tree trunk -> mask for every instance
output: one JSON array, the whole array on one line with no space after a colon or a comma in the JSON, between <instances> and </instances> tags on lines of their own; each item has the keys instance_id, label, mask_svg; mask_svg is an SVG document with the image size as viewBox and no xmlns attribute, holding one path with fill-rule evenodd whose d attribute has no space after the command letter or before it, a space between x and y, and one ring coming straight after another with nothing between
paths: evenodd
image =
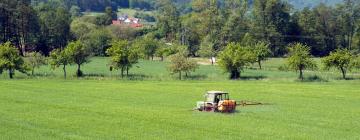
<instances>
[{"instance_id":1,"label":"tree trunk","mask_svg":"<svg viewBox=\"0 0 360 140\"><path fill-rule=\"evenodd\" d=\"M123 79L124 75L124 67L122 67L121 70L121 76Z\"/></svg>"},{"instance_id":2,"label":"tree trunk","mask_svg":"<svg viewBox=\"0 0 360 140\"><path fill-rule=\"evenodd\" d=\"M12 79L13 79L13 70L11 69L7 70L9 71L9 78Z\"/></svg>"},{"instance_id":3,"label":"tree trunk","mask_svg":"<svg viewBox=\"0 0 360 140\"><path fill-rule=\"evenodd\" d=\"M211 60L211 64L214 65L213 57L211 57L210 60Z\"/></svg>"},{"instance_id":4,"label":"tree trunk","mask_svg":"<svg viewBox=\"0 0 360 140\"><path fill-rule=\"evenodd\" d=\"M346 72L344 68L342 66L341 69L343 79L346 79Z\"/></svg>"},{"instance_id":5,"label":"tree trunk","mask_svg":"<svg viewBox=\"0 0 360 140\"><path fill-rule=\"evenodd\" d=\"M259 60L258 59L258 64L260 69L262 69L261 61Z\"/></svg>"},{"instance_id":6,"label":"tree trunk","mask_svg":"<svg viewBox=\"0 0 360 140\"><path fill-rule=\"evenodd\" d=\"M126 70L126 76L129 76L129 67L127 67Z\"/></svg>"},{"instance_id":7,"label":"tree trunk","mask_svg":"<svg viewBox=\"0 0 360 140\"><path fill-rule=\"evenodd\" d=\"M154 56L151 56L151 60L153 61L154 60Z\"/></svg>"},{"instance_id":8,"label":"tree trunk","mask_svg":"<svg viewBox=\"0 0 360 140\"><path fill-rule=\"evenodd\" d=\"M231 73L230 78L234 80L237 79L241 78L240 77L240 71L236 70L232 70Z\"/></svg>"},{"instance_id":9,"label":"tree trunk","mask_svg":"<svg viewBox=\"0 0 360 140\"><path fill-rule=\"evenodd\" d=\"M299 79L303 80L304 79L303 76L303 69L301 67L299 70L300 74L299 75Z\"/></svg>"},{"instance_id":10,"label":"tree trunk","mask_svg":"<svg viewBox=\"0 0 360 140\"><path fill-rule=\"evenodd\" d=\"M77 75L77 77L81 77L82 75L81 68L80 70L81 66L82 65L78 64Z\"/></svg>"},{"instance_id":11,"label":"tree trunk","mask_svg":"<svg viewBox=\"0 0 360 140\"><path fill-rule=\"evenodd\" d=\"M182 78L182 74L180 70L179 75L179 80L183 79Z\"/></svg>"},{"instance_id":12,"label":"tree trunk","mask_svg":"<svg viewBox=\"0 0 360 140\"><path fill-rule=\"evenodd\" d=\"M64 77L65 80L66 78L66 74L67 76L66 71L66 65L64 63L63 67Z\"/></svg>"},{"instance_id":13,"label":"tree trunk","mask_svg":"<svg viewBox=\"0 0 360 140\"><path fill-rule=\"evenodd\" d=\"M34 76L34 71L35 67L32 67L32 76Z\"/></svg>"}]
</instances>

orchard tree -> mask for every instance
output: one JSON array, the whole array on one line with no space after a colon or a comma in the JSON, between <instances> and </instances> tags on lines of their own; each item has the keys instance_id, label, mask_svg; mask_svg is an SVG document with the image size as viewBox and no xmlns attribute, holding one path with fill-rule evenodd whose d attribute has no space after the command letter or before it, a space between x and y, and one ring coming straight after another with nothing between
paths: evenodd
<instances>
[{"instance_id":1,"label":"orchard tree","mask_svg":"<svg viewBox=\"0 0 360 140\"><path fill-rule=\"evenodd\" d=\"M334 52L331 52L329 56L325 57L322 61L326 69L331 69L329 68L334 67L341 71L342 75L343 78L346 79L346 75L347 71L348 71L355 65L352 65L352 59L354 58L349 50L345 49L339 49Z\"/></svg>"},{"instance_id":2,"label":"orchard tree","mask_svg":"<svg viewBox=\"0 0 360 140\"><path fill-rule=\"evenodd\" d=\"M77 77L79 77L83 76L83 72L81 70L81 65L82 65L89 62L90 54L89 52L83 44L79 41L74 41L76 42L70 42L66 48L65 50L67 55L68 55L70 59L70 63L72 64L76 64L78 68L76 73Z\"/></svg>"},{"instance_id":3,"label":"orchard tree","mask_svg":"<svg viewBox=\"0 0 360 140\"><path fill-rule=\"evenodd\" d=\"M140 48L141 50L141 52L143 52L145 57L150 60L151 59L152 61L156 53L156 51L159 47L159 43L155 40L151 38L147 37L143 37L145 38L139 39L135 44L134 42L134 46Z\"/></svg>"},{"instance_id":4,"label":"orchard tree","mask_svg":"<svg viewBox=\"0 0 360 140\"><path fill-rule=\"evenodd\" d=\"M121 70L121 74L122 78L124 75L125 70L126 72L127 77L128 75L129 70L134 64L138 63L139 55L138 49L134 47L130 47L129 43L125 40L120 40L122 41L116 41L112 42L112 47L109 48L106 52L111 58L111 66L116 69L120 69Z\"/></svg>"},{"instance_id":5,"label":"orchard tree","mask_svg":"<svg viewBox=\"0 0 360 140\"><path fill-rule=\"evenodd\" d=\"M176 53L176 50L170 46L167 45L162 43L159 43L159 46L156 51L155 56L160 57L161 61L165 60L164 59L164 58Z\"/></svg>"},{"instance_id":6,"label":"orchard tree","mask_svg":"<svg viewBox=\"0 0 360 140\"><path fill-rule=\"evenodd\" d=\"M27 62L29 65L31 69L31 75L34 76L34 72L35 68L41 68L39 67L46 64L46 59L41 53L37 52L32 52L27 54L26 53L27 58Z\"/></svg>"},{"instance_id":7,"label":"orchard tree","mask_svg":"<svg viewBox=\"0 0 360 140\"><path fill-rule=\"evenodd\" d=\"M173 74L179 74L179 78L181 81L182 77L182 73L184 72L186 77L187 77L189 73L194 71L199 67L196 61L192 60L191 60L187 58L182 54L180 53L179 53L172 55L170 58L170 62L171 62L169 66L168 65L168 70Z\"/></svg>"},{"instance_id":8,"label":"orchard tree","mask_svg":"<svg viewBox=\"0 0 360 140\"><path fill-rule=\"evenodd\" d=\"M255 62L256 62L256 55L247 47L245 47L239 44L233 43L231 43L227 45L224 51L220 52L219 57L219 66L225 70L225 71L230 73L230 78L233 79L239 79L241 75L241 73L244 69L245 67L250 65Z\"/></svg>"},{"instance_id":9,"label":"orchard tree","mask_svg":"<svg viewBox=\"0 0 360 140\"><path fill-rule=\"evenodd\" d=\"M24 61L20 55L18 49L13 46L10 42L6 42L8 43L0 44L0 75L4 70L8 70L10 79L12 79L15 72L15 70L19 71L23 73L28 73L26 72L28 69L25 64Z\"/></svg>"},{"instance_id":10,"label":"orchard tree","mask_svg":"<svg viewBox=\"0 0 360 140\"><path fill-rule=\"evenodd\" d=\"M271 50L269 48L269 44L268 44L264 42L260 42L256 43L254 47L252 49L254 54L256 55L257 59L258 60L256 60L258 64L260 69L262 69L262 67L261 62L267 60L267 59L271 54Z\"/></svg>"},{"instance_id":11,"label":"orchard tree","mask_svg":"<svg viewBox=\"0 0 360 140\"><path fill-rule=\"evenodd\" d=\"M70 58L69 56L66 52L66 51L60 49L57 49L53 50L50 54L50 64L52 68L53 69L57 68L61 66L64 68L62 68L63 70L65 80L66 78L66 67L70 62Z\"/></svg>"},{"instance_id":12,"label":"orchard tree","mask_svg":"<svg viewBox=\"0 0 360 140\"><path fill-rule=\"evenodd\" d=\"M317 67L315 61L311 58L310 51L310 47L307 46L300 43L289 44L289 56L287 60L287 64L290 69L294 70L299 72L299 79L303 80L304 79L303 75L303 71L306 69L313 69Z\"/></svg>"}]
</instances>

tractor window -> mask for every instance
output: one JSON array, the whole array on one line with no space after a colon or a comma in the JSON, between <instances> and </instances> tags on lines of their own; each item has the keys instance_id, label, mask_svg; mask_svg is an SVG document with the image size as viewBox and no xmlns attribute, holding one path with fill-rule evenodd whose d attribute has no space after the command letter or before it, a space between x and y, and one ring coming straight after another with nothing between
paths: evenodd
<instances>
[{"instance_id":1,"label":"tractor window","mask_svg":"<svg viewBox=\"0 0 360 140\"><path fill-rule=\"evenodd\" d=\"M214 94L208 94L206 97L206 102L214 102L215 97Z\"/></svg>"}]
</instances>

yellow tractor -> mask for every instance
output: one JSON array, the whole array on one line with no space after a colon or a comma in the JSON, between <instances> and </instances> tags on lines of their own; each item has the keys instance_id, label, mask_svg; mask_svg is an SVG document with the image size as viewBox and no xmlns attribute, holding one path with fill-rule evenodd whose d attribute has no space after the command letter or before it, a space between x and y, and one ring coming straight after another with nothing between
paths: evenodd
<instances>
[{"instance_id":1,"label":"yellow tractor","mask_svg":"<svg viewBox=\"0 0 360 140\"><path fill-rule=\"evenodd\" d=\"M235 111L236 109L237 104L235 100L230 100L229 98L229 94L225 92L221 91L208 91L205 95L205 99L206 100L197 102L197 105L196 110L202 111L213 112L231 113Z\"/></svg>"},{"instance_id":2,"label":"yellow tractor","mask_svg":"<svg viewBox=\"0 0 360 140\"><path fill-rule=\"evenodd\" d=\"M248 101L242 100L244 101L238 101L232 100L229 98L229 94L227 92L219 91L209 91L204 95L205 99L206 100L197 102L197 108L196 106L195 110L210 112L214 112L231 113L235 111L237 106L241 106L260 105L270 105L267 103L262 103L258 102Z\"/></svg>"}]
</instances>

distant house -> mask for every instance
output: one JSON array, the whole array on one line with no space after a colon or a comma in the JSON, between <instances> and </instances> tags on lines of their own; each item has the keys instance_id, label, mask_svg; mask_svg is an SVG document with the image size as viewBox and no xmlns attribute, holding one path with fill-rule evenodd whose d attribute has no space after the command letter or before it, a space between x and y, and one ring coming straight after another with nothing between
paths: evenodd
<instances>
[{"instance_id":1,"label":"distant house","mask_svg":"<svg viewBox=\"0 0 360 140\"><path fill-rule=\"evenodd\" d=\"M140 19L136 18L129 17L126 15L122 16L120 16L119 15L118 20L114 20L112 23L114 24L112 25L128 25L133 28L137 28L142 27L144 26L140 23Z\"/></svg>"},{"instance_id":2,"label":"distant house","mask_svg":"<svg viewBox=\"0 0 360 140\"><path fill-rule=\"evenodd\" d=\"M121 21L117 20L112 20L112 24L115 25L121 25Z\"/></svg>"}]
</instances>

